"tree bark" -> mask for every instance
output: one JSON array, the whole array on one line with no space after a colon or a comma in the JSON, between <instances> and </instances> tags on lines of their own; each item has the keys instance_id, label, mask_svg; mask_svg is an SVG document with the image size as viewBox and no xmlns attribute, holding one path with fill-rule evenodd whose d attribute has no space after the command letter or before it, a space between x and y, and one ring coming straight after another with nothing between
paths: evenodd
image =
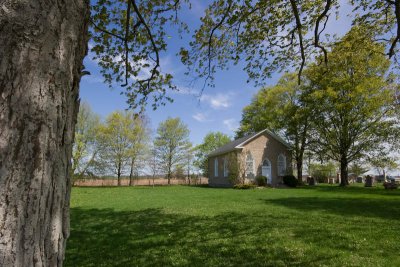
<instances>
[{"instance_id":1,"label":"tree bark","mask_svg":"<svg viewBox=\"0 0 400 267\"><path fill-rule=\"evenodd\" d=\"M69 233L69 207L71 180L70 178L72 146L79 104L78 94L83 59L87 52L89 11L89 1L80 0L62 1L57 0L51 1L38 0L34 1L0 0L0 226L0 266L62 266L66 243Z\"/></svg>"},{"instance_id":2,"label":"tree bark","mask_svg":"<svg viewBox=\"0 0 400 267\"><path fill-rule=\"evenodd\" d=\"M345 186L349 185L348 178L348 160L346 156L342 156L340 162L340 171L341 179L340 186Z\"/></svg>"},{"instance_id":3,"label":"tree bark","mask_svg":"<svg viewBox=\"0 0 400 267\"><path fill-rule=\"evenodd\" d=\"M122 166L120 165L122 165L120 161L118 162L117 175L117 185L120 186L121 186L121 170Z\"/></svg>"},{"instance_id":4,"label":"tree bark","mask_svg":"<svg viewBox=\"0 0 400 267\"><path fill-rule=\"evenodd\" d=\"M132 157L131 162L130 172L129 179L129 186L132 186L133 172L135 163L135 159L136 158Z\"/></svg>"},{"instance_id":5,"label":"tree bark","mask_svg":"<svg viewBox=\"0 0 400 267\"><path fill-rule=\"evenodd\" d=\"M303 158L301 157L299 158L297 158L296 161L297 174L297 178L299 182L302 181L302 176L303 176L302 172L303 168Z\"/></svg>"}]
</instances>

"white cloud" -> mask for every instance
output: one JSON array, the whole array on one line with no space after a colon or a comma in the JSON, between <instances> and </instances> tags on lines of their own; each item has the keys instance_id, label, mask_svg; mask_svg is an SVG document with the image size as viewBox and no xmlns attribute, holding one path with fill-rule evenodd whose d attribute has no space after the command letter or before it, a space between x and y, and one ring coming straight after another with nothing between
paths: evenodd
<instances>
[{"instance_id":1,"label":"white cloud","mask_svg":"<svg viewBox=\"0 0 400 267\"><path fill-rule=\"evenodd\" d=\"M177 85L177 90L171 91L172 94L187 95L197 96L199 94L198 91L193 88L182 86Z\"/></svg>"},{"instance_id":2,"label":"white cloud","mask_svg":"<svg viewBox=\"0 0 400 267\"><path fill-rule=\"evenodd\" d=\"M192 117L196 120L200 122L203 122L212 121L208 119L206 114L198 112L199 113L194 114Z\"/></svg>"},{"instance_id":3,"label":"white cloud","mask_svg":"<svg viewBox=\"0 0 400 267\"><path fill-rule=\"evenodd\" d=\"M231 94L223 94L211 95L203 94L199 100L207 103L214 109L225 109L231 106L232 102L231 98Z\"/></svg>"},{"instance_id":4,"label":"white cloud","mask_svg":"<svg viewBox=\"0 0 400 267\"><path fill-rule=\"evenodd\" d=\"M223 120L223 124L231 131L235 131L239 126L239 123L236 121L237 120L232 118L230 119Z\"/></svg>"},{"instance_id":5,"label":"white cloud","mask_svg":"<svg viewBox=\"0 0 400 267\"><path fill-rule=\"evenodd\" d=\"M85 82L90 83L88 84L104 83L104 78L100 76L91 74L92 75L85 75L82 77L82 81Z\"/></svg>"}]
</instances>

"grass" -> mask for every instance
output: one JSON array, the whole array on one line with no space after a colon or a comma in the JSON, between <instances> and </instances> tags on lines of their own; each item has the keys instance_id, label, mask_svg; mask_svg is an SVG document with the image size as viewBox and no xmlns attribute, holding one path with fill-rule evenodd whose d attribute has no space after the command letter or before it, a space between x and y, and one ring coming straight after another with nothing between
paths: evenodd
<instances>
[{"instance_id":1,"label":"grass","mask_svg":"<svg viewBox=\"0 0 400 267\"><path fill-rule=\"evenodd\" d=\"M215 189L202 187L168 186L153 188L149 187L97 188L73 188L71 200L71 233L67 246L65 266L77 267L102 266L363 266L400 266L400 190L390 191L376 188L324 186L296 189L260 189L249 190Z\"/></svg>"}]
</instances>

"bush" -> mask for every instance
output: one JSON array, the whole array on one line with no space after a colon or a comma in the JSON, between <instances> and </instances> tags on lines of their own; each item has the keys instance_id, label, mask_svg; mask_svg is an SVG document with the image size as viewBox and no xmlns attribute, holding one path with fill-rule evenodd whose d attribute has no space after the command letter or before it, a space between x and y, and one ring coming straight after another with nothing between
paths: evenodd
<instances>
[{"instance_id":1,"label":"bush","mask_svg":"<svg viewBox=\"0 0 400 267\"><path fill-rule=\"evenodd\" d=\"M288 186L291 187L296 187L298 185L298 181L296 177L292 175L287 175L283 176L283 183Z\"/></svg>"},{"instance_id":2,"label":"bush","mask_svg":"<svg viewBox=\"0 0 400 267\"><path fill-rule=\"evenodd\" d=\"M263 176L258 176L254 179L256 180L256 184L259 186L266 186L267 182L265 181L267 181L267 177Z\"/></svg>"},{"instance_id":3,"label":"bush","mask_svg":"<svg viewBox=\"0 0 400 267\"><path fill-rule=\"evenodd\" d=\"M399 185L393 182L384 182L383 185L385 189L396 189L400 186Z\"/></svg>"},{"instance_id":4,"label":"bush","mask_svg":"<svg viewBox=\"0 0 400 267\"><path fill-rule=\"evenodd\" d=\"M232 188L237 189L251 189L255 188L255 185L249 184L237 184Z\"/></svg>"},{"instance_id":5,"label":"bush","mask_svg":"<svg viewBox=\"0 0 400 267\"><path fill-rule=\"evenodd\" d=\"M305 182L301 180L302 181L297 181L297 186L304 186L307 184Z\"/></svg>"}]
</instances>

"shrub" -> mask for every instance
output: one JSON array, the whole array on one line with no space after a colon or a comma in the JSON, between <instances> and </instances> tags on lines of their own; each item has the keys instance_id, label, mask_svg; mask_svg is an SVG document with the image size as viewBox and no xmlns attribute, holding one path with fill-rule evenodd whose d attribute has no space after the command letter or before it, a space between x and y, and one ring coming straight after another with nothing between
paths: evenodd
<instances>
[{"instance_id":1,"label":"shrub","mask_svg":"<svg viewBox=\"0 0 400 267\"><path fill-rule=\"evenodd\" d=\"M299 186L304 186L307 184L303 181L301 180L299 181L298 179L297 184Z\"/></svg>"},{"instance_id":2,"label":"shrub","mask_svg":"<svg viewBox=\"0 0 400 267\"><path fill-rule=\"evenodd\" d=\"M296 177L292 175L285 175L284 177L283 175L283 180L284 184L290 187L296 187L298 185L298 181Z\"/></svg>"},{"instance_id":3,"label":"shrub","mask_svg":"<svg viewBox=\"0 0 400 267\"><path fill-rule=\"evenodd\" d=\"M399 185L393 182L384 182L383 185L385 189L396 189L400 186Z\"/></svg>"},{"instance_id":4,"label":"shrub","mask_svg":"<svg viewBox=\"0 0 400 267\"><path fill-rule=\"evenodd\" d=\"M255 188L255 185L249 184L237 184L232 188L237 189L251 189Z\"/></svg>"},{"instance_id":5,"label":"shrub","mask_svg":"<svg viewBox=\"0 0 400 267\"><path fill-rule=\"evenodd\" d=\"M254 179L256 180L256 184L259 186L266 186L267 177L263 176L258 176Z\"/></svg>"}]
</instances>

